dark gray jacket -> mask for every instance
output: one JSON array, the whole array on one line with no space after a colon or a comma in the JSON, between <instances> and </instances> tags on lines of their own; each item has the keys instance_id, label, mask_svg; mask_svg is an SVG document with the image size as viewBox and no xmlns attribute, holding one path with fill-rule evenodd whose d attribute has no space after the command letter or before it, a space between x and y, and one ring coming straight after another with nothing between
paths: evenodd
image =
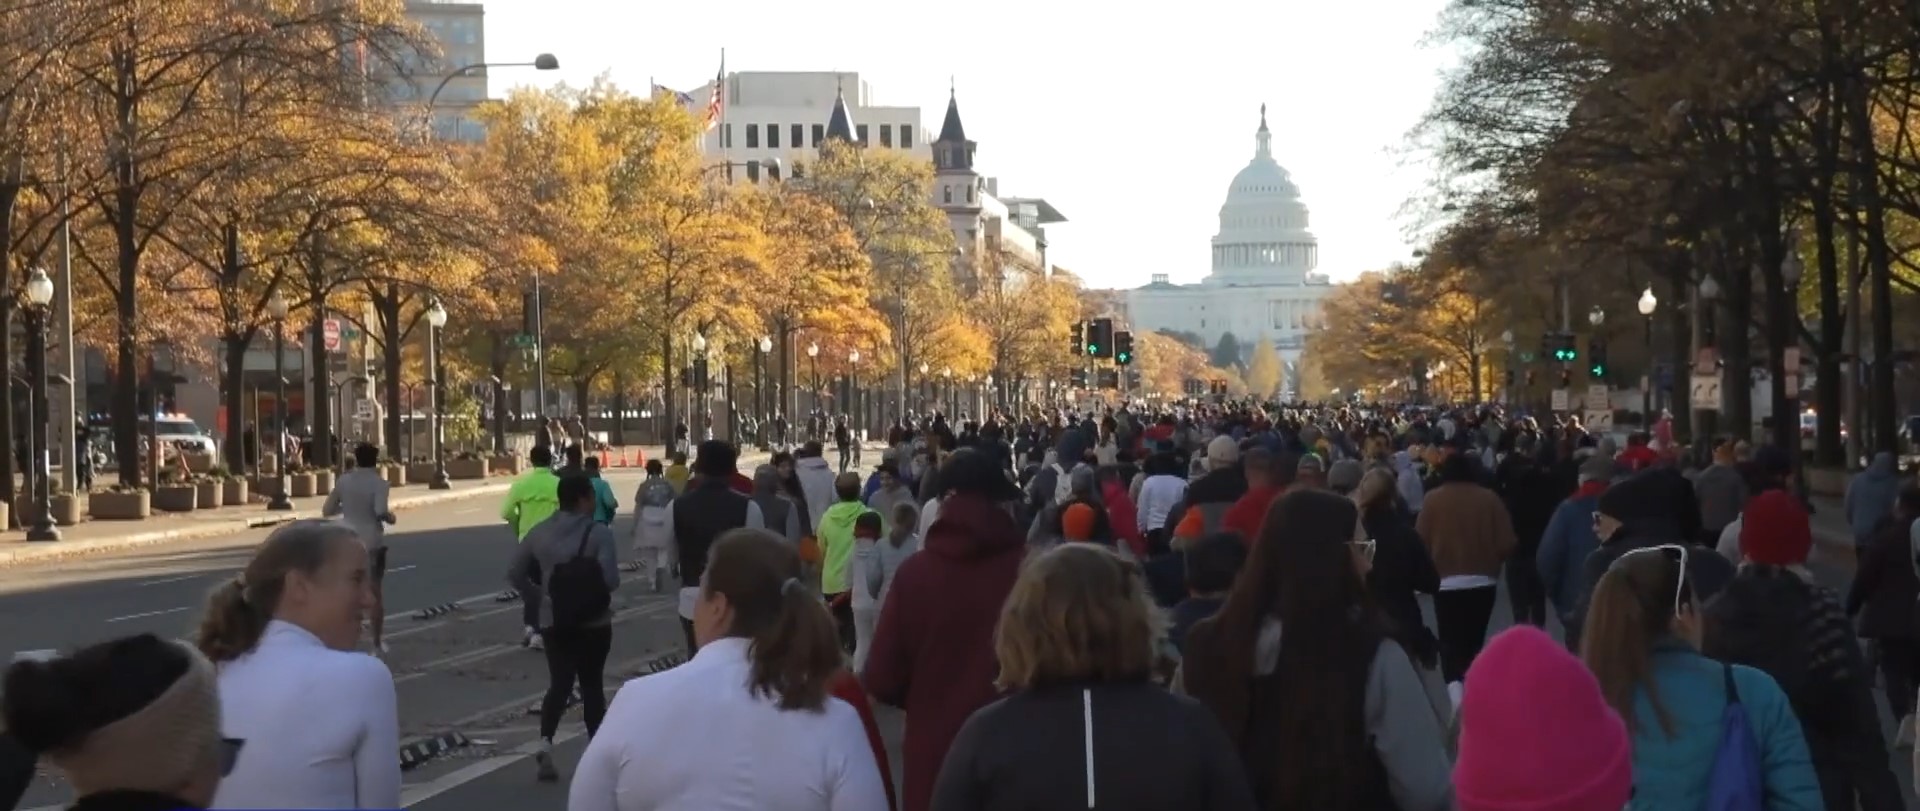
<instances>
[{"instance_id":1,"label":"dark gray jacket","mask_svg":"<svg viewBox=\"0 0 1920 811\"><path fill-rule=\"evenodd\" d=\"M599 560L609 591L619 588L619 574L616 541L611 528L594 520L592 514L561 511L535 526L519 545L508 574L509 582L524 595L538 594L540 606L540 629L550 627L553 617L551 600L542 586L549 581L556 566L579 555ZM611 624L611 608L606 616L587 625L593 626Z\"/></svg>"}]
</instances>

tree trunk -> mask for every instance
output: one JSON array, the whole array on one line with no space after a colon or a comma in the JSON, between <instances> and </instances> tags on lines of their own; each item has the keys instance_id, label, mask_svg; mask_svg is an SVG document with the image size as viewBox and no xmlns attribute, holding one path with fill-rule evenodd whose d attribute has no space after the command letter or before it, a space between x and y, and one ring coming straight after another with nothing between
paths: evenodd
<instances>
[{"instance_id":1,"label":"tree trunk","mask_svg":"<svg viewBox=\"0 0 1920 811\"><path fill-rule=\"evenodd\" d=\"M307 403L308 421L313 444L312 463L315 468L326 468L332 465L331 387L330 382L329 353L325 345L324 326L327 314L324 304L316 299L309 329L309 374L311 401Z\"/></svg>"},{"instance_id":2,"label":"tree trunk","mask_svg":"<svg viewBox=\"0 0 1920 811\"><path fill-rule=\"evenodd\" d=\"M575 414L582 418L583 423L589 422L592 416L588 401L594 376L583 378L576 378L572 380L575 396Z\"/></svg>"},{"instance_id":3,"label":"tree trunk","mask_svg":"<svg viewBox=\"0 0 1920 811\"><path fill-rule=\"evenodd\" d=\"M402 441L403 413L412 410L410 401L403 407L400 397L402 386L402 351L399 308L396 287L390 284L387 296L374 298L376 317L380 320L382 333L385 337L380 346L383 372L385 379L384 394L387 404L385 432L389 452L397 459L407 459L402 455Z\"/></svg>"},{"instance_id":4,"label":"tree trunk","mask_svg":"<svg viewBox=\"0 0 1920 811\"><path fill-rule=\"evenodd\" d=\"M1839 262L1836 250L1836 227L1829 180L1815 180L1818 187L1812 206L1816 237L1820 324L1816 360L1815 402L1817 411L1815 464L1828 467L1845 465L1845 454L1840 431L1843 414L1843 374L1841 365L1846 324L1841 304ZM1829 170L1815 173L1817 177L1832 177Z\"/></svg>"},{"instance_id":5,"label":"tree trunk","mask_svg":"<svg viewBox=\"0 0 1920 811\"><path fill-rule=\"evenodd\" d=\"M8 382L5 387L8 395L0 398L0 497L9 505L15 501L13 430L14 426L12 384ZM20 169L17 162L10 168L4 185L0 185L0 255L5 255L6 249L12 245L12 218L20 190ZM10 363L11 349L13 297L9 294L0 294L0 359ZM10 281L7 263L0 262L0 281ZM8 523L17 523L16 510L8 510L9 516Z\"/></svg>"},{"instance_id":6,"label":"tree trunk","mask_svg":"<svg viewBox=\"0 0 1920 811\"><path fill-rule=\"evenodd\" d=\"M224 346L221 382L225 407L228 415L223 443L226 466L230 472L239 475L246 471L244 365L254 332L250 330L244 332L228 330L222 336Z\"/></svg>"},{"instance_id":7,"label":"tree trunk","mask_svg":"<svg viewBox=\"0 0 1920 811\"><path fill-rule=\"evenodd\" d=\"M658 438L669 454L673 451L674 435L677 426L676 377L678 370L674 361L672 349L672 338L670 330L662 330L661 337L662 379L662 409L664 416Z\"/></svg>"},{"instance_id":8,"label":"tree trunk","mask_svg":"<svg viewBox=\"0 0 1920 811\"><path fill-rule=\"evenodd\" d=\"M626 443L625 420L625 413L627 405L627 396L624 372L617 371L614 376L612 407L612 424L610 428L610 444L623 447Z\"/></svg>"},{"instance_id":9,"label":"tree trunk","mask_svg":"<svg viewBox=\"0 0 1920 811\"><path fill-rule=\"evenodd\" d=\"M502 385L506 380L509 354L505 333L495 330L491 335L489 361L490 374L495 382L493 389L493 419L492 432L494 453L506 452L507 412L511 408L509 391Z\"/></svg>"},{"instance_id":10,"label":"tree trunk","mask_svg":"<svg viewBox=\"0 0 1920 811\"><path fill-rule=\"evenodd\" d=\"M1857 169L1855 175L1856 202L1865 214L1865 240L1871 316L1871 345L1874 358L1868 390L1868 402L1874 404L1870 434L1872 452L1898 452L1892 324L1891 259L1886 237L1886 206L1881 194L1878 173L1878 156L1866 77L1855 76L1850 89L1848 114Z\"/></svg>"}]
</instances>

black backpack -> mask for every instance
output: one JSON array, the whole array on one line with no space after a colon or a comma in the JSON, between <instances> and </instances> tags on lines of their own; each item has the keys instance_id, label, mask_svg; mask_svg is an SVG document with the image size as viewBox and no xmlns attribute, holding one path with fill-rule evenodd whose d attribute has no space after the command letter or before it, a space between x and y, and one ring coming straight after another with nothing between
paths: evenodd
<instances>
[{"instance_id":1,"label":"black backpack","mask_svg":"<svg viewBox=\"0 0 1920 811\"><path fill-rule=\"evenodd\" d=\"M544 586L552 608L552 627L563 629L581 627L603 616L611 607L611 592L606 583L600 559L586 555L586 547L595 524L589 522L574 556L556 565L550 573Z\"/></svg>"}]
</instances>

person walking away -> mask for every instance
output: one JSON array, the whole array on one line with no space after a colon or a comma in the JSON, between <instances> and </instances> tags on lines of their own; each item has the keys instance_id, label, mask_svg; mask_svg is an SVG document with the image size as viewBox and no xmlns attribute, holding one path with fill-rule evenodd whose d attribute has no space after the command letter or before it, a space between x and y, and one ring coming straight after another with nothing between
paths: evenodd
<instances>
[{"instance_id":1,"label":"person walking away","mask_svg":"<svg viewBox=\"0 0 1920 811\"><path fill-rule=\"evenodd\" d=\"M560 479L559 496L563 509L537 527L520 546L508 577L519 588L536 581L543 583L540 625L550 677L540 713L540 748L535 755L538 781L555 782L559 776L552 755L553 738L577 683L588 735L595 735L605 714L604 671L612 640L611 594L619 587L617 544L610 527L595 519L599 498L593 479L584 474L571 474Z\"/></svg>"},{"instance_id":2,"label":"person walking away","mask_svg":"<svg viewBox=\"0 0 1920 811\"><path fill-rule=\"evenodd\" d=\"M669 508L676 495L674 487L664 475L663 467L657 458L646 462L646 478L638 487L634 498L636 515L630 532L639 572L649 579L651 591L660 592L669 565L673 539Z\"/></svg>"},{"instance_id":3,"label":"person walking away","mask_svg":"<svg viewBox=\"0 0 1920 811\"><path fill-rule=\"evenodd\" d=\"M678 608L689 659L696 654L698 645L693 623L701 579L706 569L709 549L720 536L729 530L745 528L760 529L766 526L758 506L748 497L733 491L729 483L737 467L737 451L725 441L705 440L699 446L694 468L699 477L684 493L669 504L666 521L673 534L673 553L679 567L680 584Z\"/></svg>"},{"instance_id":4,"label":"person walking away","mask_svg":"<svg viewBox=\"0 0 1920 811\"><path fill-rule=\"evenodd\" d=\"M1748 501L1761 493L1771 490L1789 490L1793 472L1792 460L1784 451L1772 445L1765 445L1752 452L1750 461L1745 464ZM1723 529L1715 547L1724 557L1736 565L1744 560L1738 543L1743 523L1741 518L1737 518ZM1736 446L1736 459L1740 456L1740 446ZM1742 510L1746 507L1743 501Z\"/></svg>"},{"instance_id":5,"label":"person walking away","mask_svg":"<svg viewBox=\"0 0 1920 811\"><path fill-rule=\"evenodd\" d=\"M551 446L537 444L530 453L532 468L518 476L510 487L501 514L518 541L523 541L533 528L559 510L557 474L552 470L553 458ZM524 631L522 645L537 650L544 644L537 630L540 598L538 583L532 583L532 591L520 590Z\"/></svg>"},{"instance_id":6,"label":"person walking away","mask_svg":"<svg viewBox=\"0 0 1920 811\"><path fill-rule=\"evenodd\" d=\"M336 518L354 530L367 549L372 605L367 617L373 650L379 655L387 654L388 649L384 641L384 609L383 580L388 566L387 547L384 542L384 528L398 520L389 507L390 485L377 468L379 449L364 442L354 448L355 467L341 475L323 505L322 516Z\"/></svg>"},{"instance_id":7,"label":"person walking away","mask_svg":"<svg viewBox=\"0 0 1920 811\"><path fill-rule=\"evenodd\" d=\"M1798 499L1784 491L1770 491L1754 498L1748 506L1740 545L1747 560L1738 573L1705 607L1701 653L1720 661L1748 665L1766 672L1782 687L1799 721L1827 808L1897 811L1905 807L1898 784L1889 766L1889 755L1871 692L1873 677L1863 658L1839 595L1816 583L1804 563L1813 543L1809 519Z\"/></svg>"},{"instance_id":8,"label":"person walking away","mask_svg":"<svg viewBox=\"0 0 1920 811\"><path fill-rule=\"evenodd\" d=\"M1404 450L1393 453L1392 464L1396 474L1396 485L1402 500L1408 511L1416 516L1423 508L1426 489L1423 476L1417 466L1412 451Z\"/></svg>"},{"instance_id":9,"label":"person walking away","mask_svg":"<svg viewBox=\"0 0 1920 811\"><path fill-rule=\"evenodd\" d=\"M1206 447L1205 473L1192 480L1183 491L1180 503L1170 510L1165 525L1169 528L1177 527L1188 511L1198 511L1202 516L1201 536L1222 529L1224 519L1233 506L1249 491L1249 481L1241 464L1241 450L1232 436L1222 435L1211 440Z\"/></svg>"},{"instance_id":10,"label":"person walking away","mask_svg":"<svg viewBox=\"0 0 1920 811\"><path fill-rule=\"evenodd\" d=\"M1721 438L1712 448L1712 463L1697 474L1693 480L1696 498L1700 506L1702 536L1694 542L1716 547L1722 531L1736 520L1748 499L1747 484L1737 465L1734 441L1729 438Z\"/></svg>"},{"instance_id":11,"label":"person walking away","mask_svg":"<svg viewBox=\"0 0 1920 811\"><path fill-rule=\"evenodd\" d=\"M1139 528L1137 508L1128 493L1128 476L1122 475L1122 469L1118 467L1096 470L1096 482L1101 496L1100 501L1108 519L1108 525L1115 535L1117 543L1121 544L1135 560L1145 560L1148 553L1144 537Z\"/></svg>"},{"instance_id":12,"label":"person walking away","mask_svg":"<svg viewBox=\"0 0 1920 811\"><path fill-rule=\"evenodd\" d=\"M801 561L793 546L765 530L733 530L712 543L694 599L697 654L682 666L629 681L617 692L602 732L590 741L573 776L566 808L570 811L751 808L757 811L888 811L888 795L858 707L830 695L843 669L834 621L802 579ZM702 730L693 736L659 734L664 730Z\"/></svg>"},{"instance_id":13,"label":"person walking away","mask_svg":"<svg viewBox=\"0 0 1920 811\"><path fill-rule=\"evenodd\" d=\"M1439 640L1426 624L1418 595L1437 595L1441 580L1432 559L1398 501L1395 477L1388 469L1378 468L1365 475L1353 499L1360 512L1362 525L1374 552L1365 578L1367 589L1391 625L1392 633L1415 665L1433 705L1451 710L1451 702L1445 699L1445 683L1439 671Z\"/></svg>"},{"instance_id":14,"label":"person walking away","mask_svg":"<svg viewBox=\"0 0 1920 811\"><path fill-rule=\"evenodd\" d=\"M872 542L858 540L849 582L853 592L853 616L856 640L853 672L860 673L871 650L874 632L887 595L899 566L919 548L919 538L914 531L918 518L917 510L909 503L896 504L890 525L885 528L885 539ZM856 535L863 537L871 528L872 521L879 518L878 514L868 513L857 519Z\"/></svg>"},{"instance_id":15,"label":"person walking away","mask_svg":"<svg viewBox=\"0 0 1920 811\"><path fill-rule=\"evenodd\" d=\"M675 451L670 457L671 464L664 472L665 477L677 495L685 490L692 474L688 464L687 452Z\"/></svg>"},{"instance_id":16,"label":"person walking away","mask_svg":"<svg viewBox=\"0 0 1920 811\"><path fill-rule=\"evenodd\" d=\"M861 679L877 702L904 709L911 719L904 737L902 811L927 811L939 769L956 734L967 717L999 697L994 683L999 671L994 649L994 629L1026 553L1024 535L1009 511L1023 494L987 455L965 448L950 454L937 476L943 490L941 516L923 538L922 550L901 563L882 609Z\"/></svg>"},{"instance_id":17,"label":"person walking away","mask_svg":"<svg viewBox=\"0 0 1920 811\"><path fill-rule=\"evenodd\" d=\"M399 735L395 681L385 662L357 652L363 617L372 605L367 551L354 530L336 522L308 519L289 522L271 533L238 575L216 587L209 597L195 636L195 647L217 666L223 737L247 741L235 767L220 784L212 808L265 808L390 809L400 807Z\"/></svg>"},{"instance_id":18,"label":"person walking away","mask_svg":"<svg viewBox=\"0 0 1920 811\"><path fill-rule=\"evenodd\" d=\"M144 634L93 644L61 659L17 661L7 669L0 692L0 722L28 753L45 759L73 788L76 799L68 808L74 811L174 811L211 808L221 781L246 742L224 738L214 668L200 653L186 644Z\"/></svg>"},{"instance_id":19,"label":"person walking away","mask_svg":"<svg viewBox=\"0 0 1920 811\"><path fill-rule=\"evenodd\" d=\"M1583 629L1581 658L1595 676L1608 703L1626 724L1632 740L1633 809L1706 809L1710 796L1746 791L1763 798L1766 811L1824 811L1825 806L1799 722L1787 697L1771 676L1755 668L1715 661L1701 654L1701 602L1693 586L1691 559L1704 553L1695 546L1666 544L1635 548L1612 560L1593 590ZM1759 772L1759 785L1738 785L1714 780L1729 731L1729 708L1737 702L1758 756L1752 766Z\"/></svg>"},{"instance_id":20,"label":"person walking away","mask_svg":"<svg viewBox=\"0 0 1920 811\"><path fill-rule=\"evenodd\" d=\"M620 505L609 484L602 475L598 456L589 456L584 461L583 470L594 491L595 499L593 514L594 520L606 526L611 527Z\"/></svg>"},{"instance_id":21,"label":"person walking away","mask_svg":"<svg viewBox=\"0 0 1920 811\"><path fill-rule=\"evenodd\" d=\"M1434 598L1434 611L1438 629L1442 675L1450 686L1461 681L1484 642L1497 594L1497 579L1503 565L1518 543L1510 517L1499 496L1479 483L1474 458L1464 454L1447 455L1441 465L1441 484L1426 494L1423 507L1416 520L1416 530L1432 556L1441 579L1439 592Z\"/></svg>"},{"instance_id":22,"label":"person walking away","mask_svg":"<svg viewBox=\"0 0 1920 811\"><path fill-rule=\"evenodd\" d=\"M805 527L805 534L818 536L819 528L827 510L836 502L835 491L836 474L824 457L822 448L816 443L808 443L796 457L794 474L803 493L808 515L813 521Z\"/></svg>"},{"instance_id":23,"label":"person walking away","mask_svg":"<svg viewBox=\"0 0 1920 811\"><path fill-rule=\"evenodd\" d=\"M1536 449L1531 437L1522 436L1516 444L1516 449L1501 461L1496 472L1499 491L1513 525L1516 544L1504 567L1513 622L1544 627L1547 619L1547 598L1537 562L1538 551L1547 527L1563 493L1548 470L1536 463Z\"/></svg>"},{"instance_id":24,"label":"person walking away","mask_svg":"<svg viewBox=\"0 0 1920 811\"><path fill-rule=\"evenodd\" d=\"M1223 531L1203 538L1187 547L1183 555L1185 562L1184 573L1187 596L1169 610L1168 641L1176 652L1183 650L1187 632L1197 623L1215 615L1224 604L1228 593L1247 559L1248 542L1235 533Z\"/></svg>"},{"instance_id":25,"label":"person walking away","mask_svg":"<svg viewBox=\"0 0 1920 811\"><path fill-rule=\"evenodd\" d=\"M803 536L801 511L797 504L782 494L780 473L773 465L761 465L755 469L753 501L759 508L769 529L797 546Z\"/></svg>"},{"instance_id":26,"label":"person walking away","mask_svg":"<svg viewBox=\"0 0 1920 811\"><path fill-rule=\"evenodd\" d=\"M1302 490L1283 495L1253 546L1246 567L1219 613L1190 629L1177 685L1212 711L1234 742L1261 810L1395 808L1405 811L1441 811L1451 807L1452 790L1442 729L1406 651L1389 637L1387 622L1367 595L1363 579L1366 562L1356 542L1364 539L1358 508L1349 500L1322 490Z\"/></svg>"},{"instance_id":27,"label":"person walking away","mask_svg":"<svg viewBox=\"0 0 1920 811\"><path fill-rule=\"evenodd\" d=\"M1910 485L1901 490L1892 521L1882 527L1860 561L1847 598L1847 614L1859 616L1860 636L1875 640L1879 669L1887 701L1897 724L1895 746L1912 747L1915 735L1915 695L1920 686L1920 618L1916 618L1916 606L1920 606L1920 576L1915 573L1913 531L1920 516L1920 488Z\"/></svg>"},{"instance_id":28,"label":"person walking away","mask_svg":"<svg viewBox=\"0 0 1920 811\"><path fill-rule=\"evenodd\" d=\"M845 417L843 416L836 421L833 440L839 457L838 472L847 472L852 462L853 452L853 435Z\"/></svg>"},{"instance_id":29,"label":"person walking away","mask_svg":"<svg viewBox=\"0 0 1920 811\"><path fill-rule=\"evenodd\" d=\"M1594 532L1600 543L1583 564L1583 592L1589 595L1613 562L1633 550L1666 545L1686 546L1690 552L1686 557L1689 587L1705 605L1734 577L1734 565L1718 554L1692 554L1693 548L1684 541L1689 535L1675 524L1674 518L1688 508L1675 503L1670 485L1657 470L1635 475L1611 485L1600 495L1595 511L1590 517ZM1584 606L1580 614L1583 634L1585 630Z\"/></svg>"},{"instance_id":30,"label":"person walking away","mask_svg":"<svg viewBox=\"0 0 1920 811\"><path fill-rule=\"evenodd\" d=\"M896 506L903 503L915 505L919 503L915 493L906 485L896 462L888 461L878 466L876 474L878 487L865 499L867 506L886 520L890 521Z\"/></svg>"},{"instance_id":31,"label":"person walking away","mask_svg":"<svg viewBox=\"0 0 1920 811\"><path fill-rule=\"evenodd\" d=\"M1167 520L1177 504L1184 500L1188 484L1177 460L1171 453L1157 453L1147 460L1144 473L1145 477L1137 501L1138 528L1147 541L1150 557L1166 554L1170 547L1170 533L1178 525Z\"/></svg>"},{"instance_id":32,"label":"person walking away","mask_svg":"<svg viewBox=\"0 0 1920 811\"><path fill-rule=\"evenodd\" d=\"M826 601L841 631L843 646L850 655L855 652L856 636L852 609L851 566L859 540L876 541L880 535L880 518L860 502L860 481L857 473L846 472L839 475L834 483L838 501L825 511L819 529L818 539L822 557L820 593ZM861 517L874 514L868 534L862 536L858 525Z\"/></svg>"},{"instance_id":33,"label":"person walking away","mask_svg":"<svg viewBox=\"0 0 1920 811\"><path fill-rule=\"evenodd\" d=\"M1022 571L997 626L995 650L1002 671L996 683L1010 695L979 710L962 726L941 768L930 807L934 811L995 811L1036 808L1092 808L1137 811L1177 808L1195 811L1255 811L1252 792L1231 743L1203 706L1151 683L1161 622L1135 567L1106 548L1070 543L1040 554Z\"/></svg>"},{"instance_id":34,"label":"person walking away","mask_svg":"<svg viewBox=\"0 0 1920 811\"><path fill-rule=\"evenodd\" d=\"M1599 509L1600 496L1608 487L1613 475L1611 460L1591 455L1578 467L1578 489L1557 505L1543 535L1536 563L1543 588L1562 626L1563 636L1568 650L1578 651L1581 614L1591 582L1586 574L1586 560L1599 545L1593 517Z\"/></svg>"},{"instance_id":35,"label":"person walking away","mask_svg":"<svg viewBox=\"0 0 1920 811\"><path fill-rule=\"evenodd\" d=\"M878 513L867 511L855 517L852 531L854 550L847 566L847 591L841 604L849 607L843 610L830 600L829 606L839 622L841 613L846 614L847 623L841 627L844 632L851 625L849 652L853 658L855 673L861 668L870 649L872 636L878 613L878 589L874 586L879 564L877 546L882 543L884 521Z\"/></svg>"},{"instance_id":36,"label":"person walking away","mask_svg":"<svg viewBox=\"0 0 1920 811\"><path fill-rule=\"evenodd\" d=\"M1593 673L1538 627L1519 625L1491 638L1469 672L1460 712L1459 755L1452 774L1459 811L1616 811L1628 807L1633 793L1632 748L1626 725L1606 700Z\"/></svg>"},{"instance_id":37,"label":"person walking away","mask_svg":"<svg viewBox=\"0 0 1920 811\"><path fill-rule=\"evenodd\" d=\"M1326 477L1327 488L1340 495L1351 496L1358 488L1366 471L1365 467L1359 460L1348 458L1334 462L1329 469Z\"/></svg>"},{"instance_id":38,"label":"person walking away","mask_svg":"<svg viewBox=\"0 0 1920 811\"><path fill-rule=\"evenodd\" d=\"M1247 490L1229 509L1221 521L1221 530L1238 533L1248 544L1257 537L1273 502L1293 485L1299 467L1290 458L1262 447L1253 447L1242 455L1243 475L1248 485Z\"/></svg>"},{"instance_id":39,"label":"person walking away","mask_svg":"<svg viewBox=\"0 0 1920 811\"><path fill-rule=\"evenodd\" d=\"M1877 453L1867 468L1852 478L1846 490L1844 505L1857 547L1862 550L1871 543L1878 527L1892 516L1896 499L1902 484L1894 455L1890 452Z\"/></svg>"}]
</instances>

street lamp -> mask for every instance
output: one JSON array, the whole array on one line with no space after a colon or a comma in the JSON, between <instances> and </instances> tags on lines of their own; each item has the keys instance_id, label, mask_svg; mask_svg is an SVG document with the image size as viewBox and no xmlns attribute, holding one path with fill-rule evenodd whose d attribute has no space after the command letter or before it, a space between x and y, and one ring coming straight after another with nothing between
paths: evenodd
<instances>
[{"instance_id":1,"label":"street lamp","mask_svg":"<svg viewBox=\"0 0 1920 811\"><path fill-rule=\"evenodd\" d=\"M1705 276L1699 284L1698 293L1705 305L1701 310L1704 345L1710 347L1714 345L1715 319L1716 302L1721 292L1717 281L1711 276Z\"/></svg>"},{"instance_id":2,"label":"street lamp","mask_svg":"<svg viewBox=\"0 0 1920 811\"><path fill-rule=\"evenodd\" d=\"M1588 317L1590 325L1597 327L1603 324L1605 320L1605 311L1596 304L1590 310Z\"/></svg>"},{"instance_id":3,"label":"street lamp","mask_svg":"<svg viewBox=\"0 0 1920 811\"><path fill-rule=\"evenodd\" d=\"M755 392L756 396L755 408L757 421L763 423L769 418L768 404L772 402L771 398L767 397L764 388L770 377L766 369L767 358L772 349L773 342L771 337L763 334L758 340L757 344Z\"/></svg>"},{"instance_id":4,"label":"street lamp","mask_svg":"<svg viewBox=\"0 0 1920 811\"><path fill-rule=\"evenodd\" d=\"M48 457L48 417L46 332L48 309L54 294L54 284L44 269L35 268L26 283L24 292L30 344L27 348L26 357L30 379L29 392L30 402L28 451L31 457L31 467L25 471L37 509L37 515L26 536L28 541L58 541L62 536L51 517L51 473Z\"/></svg>"},{"instance_id":5,"label":"street lamp","mask_svg":"<svg viewBox=\"0 0 1920 811\"><path fill-rule=\"evenodd\" d=\"M819 412L819 404L820 386L818 370L818 357L820 348L817 342L810 342L806 349L806 353L809 359L812 394L810 407L813 412Z\"/></svg>"},{"instance_id":6,"label":"street lamp","mask_svg":"<svg viewBox=\"0 0 1920 811\"><path fill-rule=\"evenodd\" d=\"M1652 400L1653 316L1658 306L1658 301L1650 285L1643 290L1636 304L1637 311L1644 317L1644 345L1648 360L1646 380L1643 386L1643 400L1642 425L1650 432L1652 427Z\"/></svg>"},{"instance_id":7,"label":"street lamp","mask_svg":"<svg viewBox=\"0 0 1920 811\"><path fill-rule=\"evenodd\" d=\"M858 431L857 426L862 425L861 412L859 405L859 389L858 366L860 359L860 352L856 349L850 351L848 356L850 367L848 391L848 412L852 417L854 424L849 430Z\"/></svg>"},{"instance_id":8,"label":"street lamp","mask_svg":"<svg viewBox=\"0 0 1920 811\"><path fill-rule=\"evenodd\" d=\"M443 77L429 97L426 106L429 126L432 120L431 116L439 95L454 78L479 70L506 67L531 67L542 72L559 69L557 58L551 53L538 54L532 62L471 63L457 68Z\"/></svg>"},{"instance_id":9,"label":"street lamp","mask_svg":"<svg viewBox=\"0 0 1920 811\"><path fill-rule=\"evenodd\" d=\"M432 301L427 312L429 353L428 362L431 382L430 386L432 397L430 418L431 430L431 451L434 457L434 476L429 487L436 490L451 489L451 484L445 467L444 440L444 372L439 359L441 335L449 314L437 298Z\"/></svg>"},{"instance_id":10,"label":"street lamp","mask_svg":"<svg viewBox=\"0 0 1920 811\"><path fill-rule=\"evenodd\" d=\"M276 287L266 303L266 311L274 323L274 333L276 393L275 412L276 434L275 466L277 486L266 508L271 511L288 511L294 508L288 497L290 487L286 454L287 440L286 374L284 367L284 325L291 305Z\"/></svg>"}]
</instances>

